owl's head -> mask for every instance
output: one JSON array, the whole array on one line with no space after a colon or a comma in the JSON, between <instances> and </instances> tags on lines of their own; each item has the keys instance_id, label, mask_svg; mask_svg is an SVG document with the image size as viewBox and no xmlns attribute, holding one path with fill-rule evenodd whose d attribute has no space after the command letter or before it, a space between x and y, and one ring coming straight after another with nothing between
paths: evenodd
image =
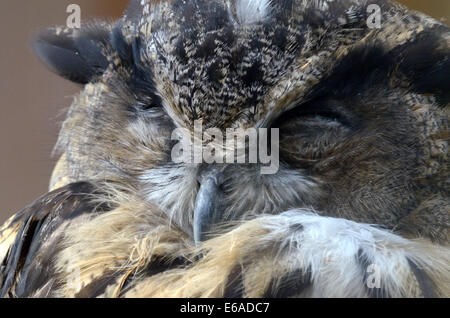
<instances>
[{"instance_id":1,"label":"owl's head","mask_svg":"<svg viewBox=\"0 0 450 318\"><path fill-rule=\"evenodd\" d=\"M449 159L448 155L450 83L449 28L430 18L388 1L339 0L334 1L204 0L148 1L134 0L130 5L123 18L113 25L99 22L86 25L80 29L54 28L41 34L35 44L36 52L50 68L67 79L85 85L81 94L75 98L61 132L58 148L62 156L53 178L53 185L82 180L111 180L132 186L141 197L155 205L188 233L213 231L215 225L254 215L279 213L292 208L312 208L319 214L378 224L417 235L446 240L439 231L428 230L427 214L449 215ZM205 130L214 128L224 132L230 129L277 129L279 140L268 152L279 152L279 168L275 174L261 174L261 162L240 164L174 162L172 153L177 141L172 138L174 130L194 131L194 122L200 122Z\"/></svg>"}]
</instances>

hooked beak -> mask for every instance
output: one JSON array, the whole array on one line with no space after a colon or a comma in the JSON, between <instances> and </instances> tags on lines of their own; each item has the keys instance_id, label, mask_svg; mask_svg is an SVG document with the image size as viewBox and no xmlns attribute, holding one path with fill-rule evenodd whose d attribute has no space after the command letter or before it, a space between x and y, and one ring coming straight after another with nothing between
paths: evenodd
<instances>
[{"instance_id":1,"label":"hooked beak","mask_svg":"<svg viewBox=\"0 0 450 318\"><path fill-rule=\"evenodd\" d=\"M219 208L222 197L222 191L220 190L220 186L223 181L223 173L217 169L214 169L204 174L199 177L200 188L196 198L194 214L194 225L193 223L194 240L197 247L201 242L206 240L207 235L219 216Z\"/></svg>"}]
</instances>

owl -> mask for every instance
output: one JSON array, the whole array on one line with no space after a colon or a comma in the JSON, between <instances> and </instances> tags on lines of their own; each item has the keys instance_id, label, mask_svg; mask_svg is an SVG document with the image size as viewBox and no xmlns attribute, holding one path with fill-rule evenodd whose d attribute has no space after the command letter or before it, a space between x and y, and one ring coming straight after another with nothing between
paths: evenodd
<instances>
[{"instance_id":1,"label":"owl","mask_svg":"<svg viewBox=\"0 0 450 318\"><path fill-rule=\"evenodd\" d=\"M5 297L368 297L450 297L450 164L448 151L450 132L450 28L433 19L386 0L271 0L134 0L117 23L96 21L75 29L57 27L42 31L33 44L36 54L50 69L65 78L82 85L64 121L55 150L59 160L51 177L50 191L10 219L0 229L0 296ZM250 152L256 145L266 145L267 154L277 165L272 173L263 173L268 164L261 152L251 160L235 162L220 159L231 150ZM174 153L181 140L200 149L200 161L180 160ZM219 135L231 131L244 142L224 144L207 132L213 130ZM213 145L215 161L207 162L202 154ZM187 139L174 132L188 132ZM178 154L190 153L185 147Z\"/></svg>"}]
</instances>

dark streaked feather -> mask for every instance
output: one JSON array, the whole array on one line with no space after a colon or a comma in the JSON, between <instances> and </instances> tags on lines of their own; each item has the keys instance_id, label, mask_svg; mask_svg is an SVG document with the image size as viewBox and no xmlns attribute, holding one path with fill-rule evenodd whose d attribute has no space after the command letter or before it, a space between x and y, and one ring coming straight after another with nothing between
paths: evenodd
<instances>
[{"instance_id":1,"label":"dark streaked feather","mask_svg":"<svg viewBox=\"0 0 450 318\"><path fill-rule=\"evenodd\" d=\"M311 270L305 270L299 269L292 272L281 277L273 278L268 287L263 297L266 298L282 298L297 297L307 290L312 284Z\"/></svg>"},{"instance_id":2,"label":"dark streaked feather","mask_svg":"<svg viewBox=\"0 0 450 318\"><path fill-rule=\"evenodd\" d=\"M436 292L436 287L434 283L433 282L423 270L415 263L409 259L408 258L408 263L412 272L413 272L419 284L421 290L423 294L424 298L436 298L437 296L435 290Z\"/></svg>"},{"instance_id":3,"label":"dark streaked feather","mask_svg":"<svg viewBox=\"0 0 450 318\"><path fill-rule=\"evenodd\" d=\"M55 278L53 264L54 257L58 250L58 243L62 237L64 224L73 220L84 213L89 213L95 210L106 210L107 208L103 206L98 207L91 202L91 196L97 192L93 183L81 182L72 184L47 194L38 199L14 217L10 226L20 224L20 229L5 258L2 262L0 274L0 297L30 297L32 293L40 289L44 290L55 284Z\"/></svg>"}]
</instances>

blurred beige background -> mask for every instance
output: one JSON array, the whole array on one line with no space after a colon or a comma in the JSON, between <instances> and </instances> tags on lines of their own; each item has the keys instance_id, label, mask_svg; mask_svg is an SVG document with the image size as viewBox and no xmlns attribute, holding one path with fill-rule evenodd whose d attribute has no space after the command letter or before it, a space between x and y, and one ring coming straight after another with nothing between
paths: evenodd
<instances>
[{"instance_id":1,"label":"blurred beige background","mask_svg":"<svg viewBox=\"0 0 450 318\"><path fill-rule=\"evenodd\" d=\"M33 32L47 26L65 23L68 15L65 10L69 4L74 3L80 5L82 12L82 21L94 17L118 18L126 6L127 0L40 0L36 1L24 0L1 0L0 9L0 121L0 224L13 214L19 211L39 196L47 192L48 181L55 161L49 156L56 141L58 130L67 108L71 103L72 97L80 88L48 72L31 53L29 45ZM450 21L450 0L401 0L400 2L414 9L422 11L438 19L444 18Z\"/></svg>"}]
</instances>

